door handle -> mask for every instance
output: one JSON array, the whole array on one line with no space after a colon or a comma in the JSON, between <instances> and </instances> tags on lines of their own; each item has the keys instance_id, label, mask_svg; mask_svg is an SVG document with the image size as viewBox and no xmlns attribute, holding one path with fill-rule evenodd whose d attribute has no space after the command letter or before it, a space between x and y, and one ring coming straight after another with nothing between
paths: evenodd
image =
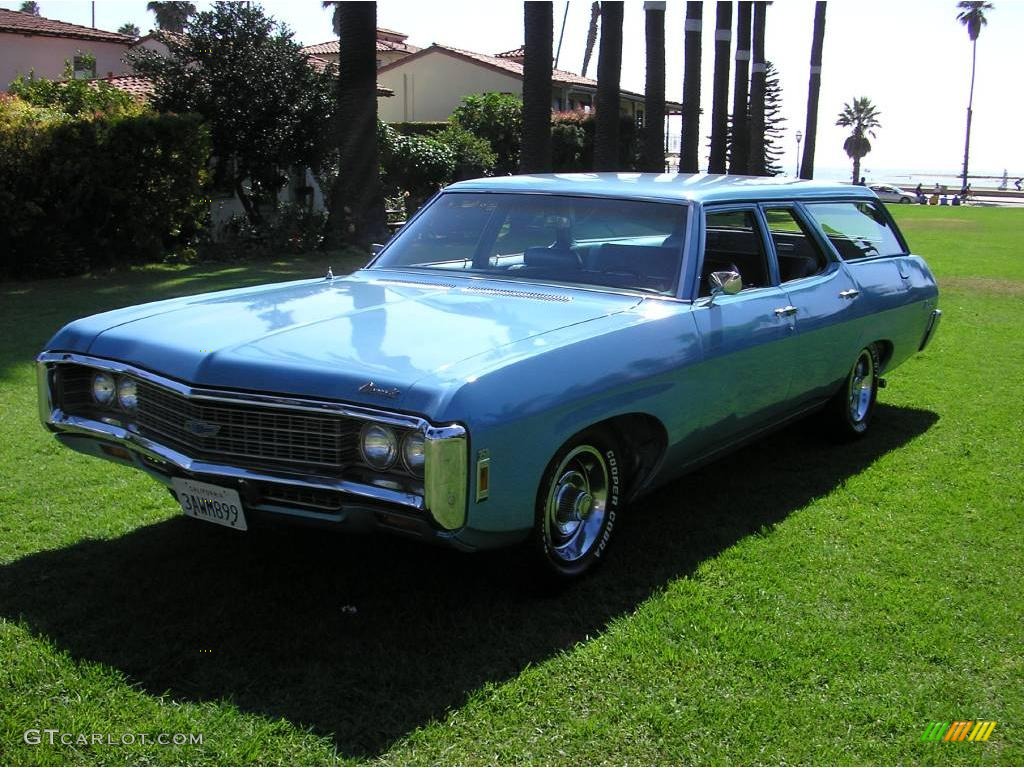
<instances>
[{"instance_id":1,"label":"door handle","mask_svg":"<svg viewBox=\"0 0 1024 768\"><path fill-rule=\"evenodd\" d=\"M774 314L779 317L795 315L798 310L796 306L788 305L787 306L774 309Z\"/></svg>"},{"instance_id":2,"label":"door handle","mask_svg":"<svg viewBox=\"0 0 1024 768\"><path fill-rule=\"evenodd\" d=\"M852 299L858 296L860 292L855 289L848 289L840 292L838 297L845 299Z\"/></svg>"}]
</instances>

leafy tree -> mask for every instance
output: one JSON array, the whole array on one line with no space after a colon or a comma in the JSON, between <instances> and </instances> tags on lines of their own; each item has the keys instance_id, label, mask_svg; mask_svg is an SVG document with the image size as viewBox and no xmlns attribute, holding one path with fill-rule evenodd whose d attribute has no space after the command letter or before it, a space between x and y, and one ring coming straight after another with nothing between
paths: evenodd
<instances>
[{"instance_id":1,"label":"leafy tree","mask_svg":"<svg viewBox=\"0 0 1024 768\"><path fill-rule=\"evenodd\" d=\"M380 179L377 132L376 27L376 2L341 2L336 4L334 19L339 38L339 71L343 74L337 79L334 104L339 118L331 124L334 128L332 146L338 157L338 173L330 198L330 212L326 244L331 248L346 243L366 245L385 236L385 208Z\"/></svg>"},{"instance_id":2,"label":"leafy tree","mask_svg":"<svg viewBox=\"0 0 1024 768\"><path fill-rule=\"evenodd\" d=\"M594 171L613 171L619 168L618 153L620 118L620 85L623 33L623 2L619 0L603 0L601 8L601 34L599 46L596 104L596 129L594 147Z\"/></svg>"},{"instance_id":3,"label":"leafy tree","mask_svg":"<svg viewBox=\"0 0 1024 768\"><path fill-rule=\"evenodd\" d=\"M665 170L664 124L665 104L665 2L645 2L645 47L646 67L645 90L645 120L643 132L642 170L660 173Z\"/></svg>"},{"instance_id":4,"label":"leafy tree","mask_svg":"<svg viewBox=\"0 0 1024 768\"><path fill-rule=\"evenodd\" d=\"M41 16L40 6L33 0L25 0L20 4L19 10L24 13L28 13L37 16Z\"/></svg>"},{"instance_id":5,"label":"leafy tree","mask_svg":"<svg viewBox=\"0 0 1024 768\"><path fill-rule=\"evenodd\" d=\"M138 26L130 22L122 25L117 31L118 33L134 37L138 37L140 34L140 30Z\"/></svg>"},{"instance_id":6,"label":"leafy tree","mask_svg":"<svg viewBox=\"0 0 1024 768\"><path fill-rule=\"evenodd\" d=\"M858 183L860 176L860 161L872 149L868 136L874 138L876 135L874 129L881 126L878 118L880 114L868 97L853 98L851 103L845 104L836 123L837 126L853 128L851 133L844 142L844 149L853 162L852 180L854 184Z\"/></svg>"},{"instance_id":7,"label":"leafy tree","mask_svg":"<svg viewBox=\"0 0 1024 768\"><path fill-rule=\"evenodd\" d=\"M524 4L525 59L523 66L523 134L519 170L523 173L542 173L551 171L551 120L553 8L551 0L527 0Z\"/></svg>"},{"instance_id":8,"label":"leafy tree","mask_svg":"<svg viewBox=\"0 0 1024 768\"><path fill-rule=\"evenodd\" d=\"M976 44L982 27L988 24L985 11L995 9L991 3L974 0L962 0L957 4L961 11L956 17L966 28L972 44L972 58L971 81L967 115L965 145L962 176L963 187L968 184L968 174L970 139L973 108L973 95L976 67Z\"/></svg>"},{"instance_id":9,"label":"leafy tree","mask_svg":"<svg viewBox=\"0 0 1024 768\"><path fill-rule=\"evenodd\" d=\"M811 52L806 121L805 128L805 139L802 158L800 162L800 178L813 179L816 142L818 108L821 77L821 66L825 26L826 0L818 0L815 5L815 11Z\"/></svg>"},{"instance_id":10,"label":"leafy tree","mask_svg":"<svg viewBox=\"0 0 1024 768\"><path fill-rule=\"evenodd\" d=\"M191 2L184 2L180 0L168 0L163 2L153 0L147 3L147 10L153 12L156 18L157 25L160 29L168 32L183 33L189 18L196 13L196 6Z\"/></svg>"},{"instance_id":11,"label":"leafy tree","mask_svg":"<svg viewBox=\"0 0 1024 768\"><path fill-rule=\"evenodd\" d=\"M251 224L263 223L256 201L262 196L277 191L286 180L285 170L297 165L317 169L325 161L324 126L330 125L334 115L336 70L321 73L314 70L289 30L265 14L259 6L247 3L218 2L210 11L198 13L189 24L189 34L162 36L170 52L167 58L147 49L128 55L137 72L154 80L153 106L163 112L198 113L204 117L211 132L215 180L235 191Z\"/></svg>"},{"instance_id":12,"label":"leafy tree","mask_svg":"<svg viewBox=\"0 0 1024 768\"><path fill-rule=\"evenodd\" d=\"M450 118L457 125L486 140L498 159L493 172L498 175L516 174L518 168L522 137L523 111L522 101L514 95L493 92L466 96Z\"/></svg>"}]
</instances>

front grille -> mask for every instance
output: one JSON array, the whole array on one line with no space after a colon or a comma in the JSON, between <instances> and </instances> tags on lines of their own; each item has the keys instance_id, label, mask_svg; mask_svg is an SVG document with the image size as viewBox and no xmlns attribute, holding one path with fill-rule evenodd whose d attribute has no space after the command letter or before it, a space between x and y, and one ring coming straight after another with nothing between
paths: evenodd
<instances>
[{"instance_id":1,"label":"front grille","mask_svg":"<svg viewBox=\"0 0 1024 768\"><path fill-rule=\"evenodd\" d=\"M254 468L309 469L331 469L333 474L358 460L358 437L361 424L358 420L339 415L287 410L254 404L199 401L139 380L137 426L140 434L194 458Z\"/></svg>"}]
</instances>

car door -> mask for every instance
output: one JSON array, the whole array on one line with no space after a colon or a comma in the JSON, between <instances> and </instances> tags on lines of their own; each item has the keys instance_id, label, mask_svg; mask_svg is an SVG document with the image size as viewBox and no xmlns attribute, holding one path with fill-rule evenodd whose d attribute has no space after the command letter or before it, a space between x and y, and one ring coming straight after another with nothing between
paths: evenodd
<instances>
[{"instance_id":1,"label":"car door","mask_svg":"<svg viewBox=\"0 0 1024 768\"><path fill-rule=\"evenodd\" d=\"M704 246L700 255L693 314L701 339L704 362L701 366L702 385L707 393L703 423L712 444L727 443L775 420L785 411L791 376L795 325L787 293L777 285L777 278L769 257L765 233L755 205L706 207L704 215ZM744 288L736 294L711 297L709 277L713 271L739 271Z\"/></svg>"},{"instance_id":2,"label":"car door","mask_svg":"<svg viewBox=\"0 0 1024 768\"><path fill-rule=\"evenodd\" d=\"M780 284L793 308L796 337L792 355L794 373L788 397L795 408L832 394L853 363L860 349L860 329L855 321L860 314L860 291L846 267L824 244L802 210L795 204L762 205L770 245L778 268Z\"/></svg>"}]
</instances>

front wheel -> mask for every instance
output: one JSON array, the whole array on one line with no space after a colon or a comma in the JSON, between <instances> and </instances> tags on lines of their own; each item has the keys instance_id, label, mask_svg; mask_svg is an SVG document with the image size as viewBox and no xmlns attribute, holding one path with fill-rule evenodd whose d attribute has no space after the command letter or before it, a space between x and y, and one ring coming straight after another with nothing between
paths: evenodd
<instances>
[{"instance_id":1,"label":"front wheel","mask_svg":"<svg viewBox=\"0 0 1024 768\"><path fill-rule=\"evenodd\" d=\"M829 423L836 438L847 440L858 438L867 432L876 405L879 376L879 358L876 349L872 346L864 349L860 352L843 385L830 402L827 410Z\"/></svg>"},{"instance_id":2,"label":"front wheel","mask_svg":"<svg viewBox=\"0 0 1024 768\"><path fill-rule=\"evenodd\" d=\"M623 496L625 466L616 443L602 431L593 430L579 435L562 448L549 465L538 492L533 548L547 574L563 580L580 576L593 568L601 561L616 525Z\"/></svg>"}]
</instances>

